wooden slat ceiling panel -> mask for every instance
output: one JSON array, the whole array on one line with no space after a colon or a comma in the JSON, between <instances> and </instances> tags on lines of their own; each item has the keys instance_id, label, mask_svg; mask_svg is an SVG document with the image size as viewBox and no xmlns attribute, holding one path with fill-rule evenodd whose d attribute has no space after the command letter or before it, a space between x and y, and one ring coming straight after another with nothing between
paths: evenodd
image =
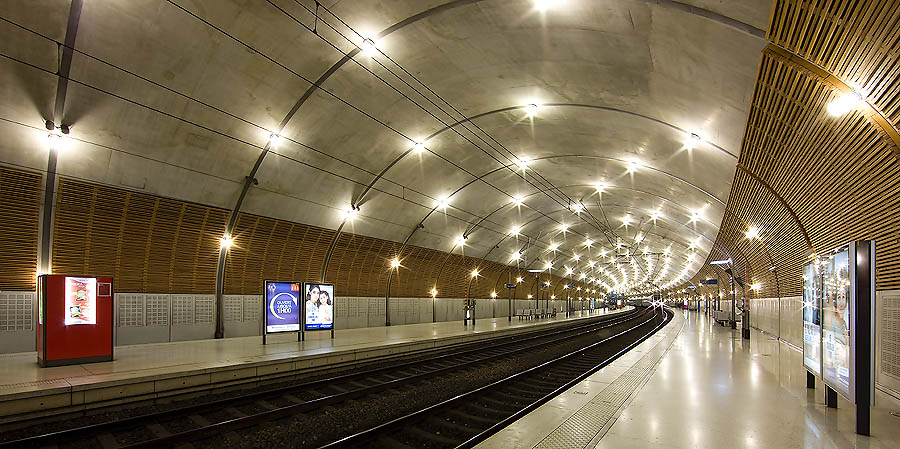
<instances>
[{"instance_id":1,"label":"wooden slat ceiling panel","mask_svg":"<svg viewBox=\"0 0 900 449\"><path fill-rule=\"evenodd\" d=\"M739 162L771 187L797 215L816 251L824 251L855 239L874 239L877 244L877 289L900 288L900 164L889 142L877 127L857 111L835 119L826 112L827 105L840 95L816 76L771 51L764 51ZM900 76L900 1L777 0L769 33L775 43L815 63L848 82L857 84L896 127L900 118L900 99L897 88ZM806 259L807 247L788 210L763 186L738 170L716 246L747 255L748 274L764 283L760 298L778 294L767 285L774 279L764 274L768 256L762 246L767 248L775 264L782 296L800 295L800 268ZM743 236L747 226L759 226L764 243L752 243ZM717 269L705 266L693 280L709 276ZM710 255L710 261L720 255L715 250Z\"/></svg>"},{"instance_id":2,"label":"wooden slat ceiling panel","mask_svg":"<svg viewBox=\"0 0 900 449\"><path fill-rule=\"evenodd\" d=\"M34 290L37 265L37 253L42 175L0 166L0 197L2 201L0 208L0 278L0 290L20 290L29 291Z\"/></svg>"},{"instance_id":3,"label":"wooden slat ceiling panel","mask_svg":"<svg viewBox=\"0 0 900 449\"><path fill-rule=\"evenodd\" d=\"M900 35L900 0L876 0L862 1L840 0L777 0L775 6L776 17L769 29L768 38L775 43L822 67L846 82L856 84L896 128L900 123Z\"/></svg>"}]
</instances>

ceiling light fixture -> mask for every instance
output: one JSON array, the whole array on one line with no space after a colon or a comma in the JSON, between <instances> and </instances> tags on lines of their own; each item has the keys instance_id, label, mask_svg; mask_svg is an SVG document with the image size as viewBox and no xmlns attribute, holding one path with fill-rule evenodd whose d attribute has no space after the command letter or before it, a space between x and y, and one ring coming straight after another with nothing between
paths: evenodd
<instances>
[{"instance_id":1,"label":"ceiling light fixture","mask_svg":"<svg viewBox=\"0 0 900 449\"><path fill-rule=\"evenodd\" d=\"M400 267L400 260L397 258L393 258L395 259L392 259L390 264L392 269L395 269Z\"/></svg>"},{"instance_id":2,"label":"ceiling light fixture","mask_svg":"<svg viewBox=\"0 0 900 449\"><path fill-rule=\"evenodd\" d=\"M271 148L275 148L277 149L283 142L284 138L281 136L277 134L273 133L274 134L270 134L268 143Z\"/></svg>"},{"instance_id":3,"label":"ceiling light fixture","mask_svg":"<svg viewBox=\"0 0 900 449\"><path fill-rule=\"evenodd\" d=\"M857 108L863 101L863 96L859 91L853 90L853 91L845 93L834 100L827 106L827 110L831 115L836 117L841 116Z\"/></svg>"},{"instance_id":4,"label":"ceiling light fixture","mask_svg":"<svg viewBox=\"0 0 900 449\"><path fill-rule=\"evenodd\" d=\"M521 169L523 171L527 170L529 166L530 158L526 157L521 157L523 158L517 158L515 162L515 165Z\"/></svg>"},{"instance_id":5,"label":"ceiling light fixture","mask_svg":"<svg viewBox=\"0 0 900 449\"><path fill-rule=\"evenodd\" d=\"M224 249L228 249L232 246L234 242L233 238L228 234L224 234L220 239L219 244L220 248Z\"/></svg>"},{"instance_id":6,"label":"ceiling light fixture","mask_svg":"<svg viewBox=\"0 0 900 449\"><path fill-rule=\"evenodd\" d=\"M537 113L539 109L539 107L536 103L527 104L524 108L528 117L534 117Z\"/></svg>"},{"instance_id":7,"label":"ceiling light fixture","mask_svg":"<svg viewBox=\"0 0 900 449\"><path fill-rule=\"evenodd\" d=\"M414 153L418 154L422 154L425 150L425 146L424 142L416 142L412 148Z\"/></svg>"},{"instance_id":8,"label":"ceiling light fixture","mask_svg":"<svg viewBox=\"0 0 900 449\"><path fill-rule=\"evenodd\" d=\"M375 43L372 39L366 38L361 42L360 50L367 56L373 59L380 53Z\"/></svg>"},{"instance_id":9,"label":"ceiling light fixture","mask_svg":"<svg viewBox=\"0 0 900 449\"><path fill-rule=\"evenodd\" d=\"M747 239L751 239L751 240L759 237L759 229L755 227L751 227L745 232L745 236Z\"/></svg>"},{"instance_id":10,"label":"ceiling light fixture","mask_svg":"<svg viewBox=\"0 0 900 449\"><path fill-rule=\"evenodd\" d=\"M345 220L353 222L357 217L358 215L358 208L357 208L352 205L351 205L344 209L343 214Z\"/></svg>"}]
</instances>

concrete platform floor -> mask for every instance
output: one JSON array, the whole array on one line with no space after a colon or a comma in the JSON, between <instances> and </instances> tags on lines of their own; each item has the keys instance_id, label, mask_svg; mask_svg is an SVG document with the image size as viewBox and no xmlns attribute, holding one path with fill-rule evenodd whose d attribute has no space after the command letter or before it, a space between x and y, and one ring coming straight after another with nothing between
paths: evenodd
<instances>
[{"instance_id":1,"label":"concrete platform floor","mask_svg":"<svg viewBox=\"0 0 900 449\"><path fill-rule=\"evenodd\" d=\"M275 367L288 364L287 370L303 368L300 362L317 359L311 366L326 365L336 360L345 361L359 358L399 353L492 336L497 333L518 332L537 326L550 326L563 322L630 310L629 307L618 311L575 312L569 319L563 313L551 318L507 321L507 317L491 319L478 319L475 326L464 327L461 321L336 330L334 339L330 339L330 332L309 332L305 342L297 342L297 333L269 335L267 345L262 346L260 336L123 346L115 347L115 361L78 365L44 368L38 367L35 352L0 355L0 404L11 399L89 388L98 385L118 385L221 371L231 372L238 368L259 367L252 375L264 374L261 367ZM159 385L149 387L158 391Z\"/></svg>"},{"instance_id":2,"label":"concrete platform floor","mask_svg":"<svg viewBox=\"0 0 900 449\"><path fill-rule=\"evenodd\" d=\"M872 416L871 437L855 435L855 407L840 398L837 410L824 405L824 389L819 381L816 390L807 390L801 351L753 329L750 342L741 339L740 333L715 324L702 312L678 312L683 329L676 320L662 331L672 332L680 327L667 346L666 335L654 336L615 362L481 444L481 448L517 447L616 448L900 448L900 417L891 416L891 411L900 411L900 402L878 390ZM644 374L639 364L655 362Z\"/></svg>"}]
</instances>

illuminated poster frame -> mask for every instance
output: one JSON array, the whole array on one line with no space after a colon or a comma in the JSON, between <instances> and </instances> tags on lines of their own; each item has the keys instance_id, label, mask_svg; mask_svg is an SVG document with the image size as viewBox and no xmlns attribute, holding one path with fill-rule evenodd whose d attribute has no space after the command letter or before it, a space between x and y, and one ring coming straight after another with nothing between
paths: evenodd
<instances>
[{"instance_id":1,"label":"illuminated poster frame","mask_svg":"<svg viewBox=\"0 0 900 449\"><path fill-rule=\"evenodd\" d=\"M331 338L334 338L334 316L336 300L334 292L334 284L321 282L306 282L303 286L303 294L301 298L303 301L303 331L331 331ZM312 288L316 288L320 291L320 295L325 294L325 298L321 297L317 300L309 297ZM326 302L330 300L330 305Z\"/></svg>"},{"instance_id":2,"label":"illuminated poster frame","mask_svg":"<svg viewBox=\"0 0 900 449\"><path fill-rule=\"evenodd\" d=\"M855 351L851 336L855 334L851 317L855 312L856 306L851 300L851 268L850 245L845 245L830 252L822 258L821 268L822 276L821 292L822 300L822 351L821 355L822 365L821 377L826 384L852 402L854 401L854 387L855 375L853 363Z\"/></svg>"},{"instance_id":3,"label":"illuminated poster frame","mask_svg":"<svg viewBox=\"0 0 900 449\"><path fill-rule=\"evenodd\" d=\"M875 241L861 240L847 244L826 252L802 267L805 275L809 263L815 264L819 269L820 282L818 291L808 288L806 276L804 279L804 309L808 299L817 301L821 308L819 341L821 345L819 376L825 384L825 402L828 407L837 408L838 393L856 405L857 434L870 435L870 408L874 401L874 359L873 355L875 338L874 320L875 308ZM808 365L807 388L815 388L813 372ZM804 365L807 365L807 357L804 351ZM804 313L804 326L807 317Z\"/></svg>"},{"instance_id":4,"label":"illuminated poster frame","mask_svg":"<svg viewBox=\"0 0 900 449\"><path fill-rule=\"evenodd\" d=\"M821 290L822 280L819 260L812 260L803 265L803 285L802 308L803 332L803 363L807 370L817 377L821 377L822 367L822 330L821 326L822 308L822 298Z\"/></svg>"},{"instance_id":5,"label":"illuminated poster frame","mask_svg":"<svg viewBox=\"0 0 900 449\"><path fill-rule=\"evenodd\" d=\"M63 316L64 316L64 326L79 325L93 325L97 324L97 279L93 277L74 277L66 276L64 282L65 296Z\"/></svg>"},{"instance_id":6,"label":"illuminated poster frame","mask_svg":"<svg viewBox=\"0 0 900 449\"><path fill-rule=\"evenodd\" d=\"M301 338L301 324L302 306L301 302L303 283L294 281L277 281L267 280L263 282L262 318L262 328L263 344L267 343L266 335L271 334L298 332L298 342Z\"/></svg>"}]
</instances>

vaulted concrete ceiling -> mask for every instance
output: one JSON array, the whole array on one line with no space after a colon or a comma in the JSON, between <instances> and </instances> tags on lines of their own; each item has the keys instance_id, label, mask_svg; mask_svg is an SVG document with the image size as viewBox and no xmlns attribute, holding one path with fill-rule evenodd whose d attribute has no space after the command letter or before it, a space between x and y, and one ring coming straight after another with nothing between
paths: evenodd
<instances>
[{"instance_id":1,"label":"vaulted concrete ceiling","mask_svg":"<svg viewBox=\"0 0 900 449\"><path fill-rule=\"evenodd\" d=\"M351 204L359 207L358 217L347 221L342 230L529 267L552 265L556 275L566 268L598 279L599 286L621 289L638 281L665 284L693 275L708 253L724 213L757 72L770 6L769 0L460 0L323 1L299 0L87 0L81 14L63 123L72 127L59 163L59 174L234 210L247 176L255 177L239 210L334 229L340 227ZM44 121L53 117L57 66L69 13L69 1L13 1L0 3L2 41L0 117L0 162L43 170L48 157ZM409 151L419 141L425 149Z\"/></svg>"}]
</instances>

